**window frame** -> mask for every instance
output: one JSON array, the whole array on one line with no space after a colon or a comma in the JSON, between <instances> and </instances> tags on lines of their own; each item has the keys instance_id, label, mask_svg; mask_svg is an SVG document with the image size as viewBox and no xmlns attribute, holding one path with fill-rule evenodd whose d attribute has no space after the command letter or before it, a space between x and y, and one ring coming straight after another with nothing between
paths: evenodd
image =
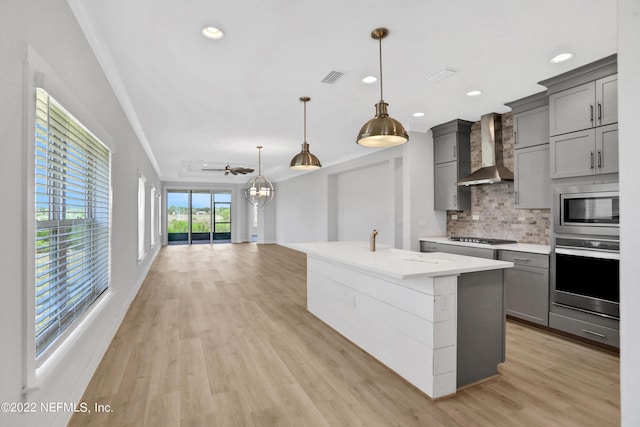
<instances>
[{"instance_id":1,"label":"window frame","mask_svg":"<svg viewBox=\"0 0 640 427\"><path fill-rule=\"evenodd\" d=\"M137 208L137 259L138 263L142 262L146 256L147 252L147 248L145 244L145 236L147 227L146 224L146 179L143 174L139 172L138 175L138 184L137 199L138 201Z\"/></svg>"},{"instance_id":2,"label":"window frame","mask_svg":"<svg viewBox=\"0 0 640 427\"><path fill-rule=\"evenodd\" d=\"M70 358L74 358L79 343L92 340L91 329L108 304L114 293L111 280L107 289L63 335L59 337L57 343L36 360L35 335L35 243L36 231L35 214L35 152L36 88L39 87L45 90L69 111L73 112L74 117L93 133L110 151L112 169L114 156L118 151L111 136L94 117L86 106L67 85L30 44L24 44L23 49L23 58L24 72L22 103L23 107L22 136L21 142L24 164L21 189L23 194L22 205L24 214L20 220L25 237L21 249L23 261L22 274L23 279L22 294L22 343L20 352L23 360L22 375L22 393L25 398L33 391L51 381L54 376L69 363ZM109 259L112 260L113 200L113 175L110 170L109 207ZM109 278L112 279L110 266Z\"/></svg>"},{"instance_id":3,"label":"window frame","mask_svg":"<svg viewBox=\"0 0 640 427\"><path fill-rule=\"evenodd\" d=\"M152 249L156 244L157 239L156 228L156 220L155 215L157 207L157 193L154 185L151 185L150 192L150 219L149 223L150 235L150 245Z\"/></svg>"}]
</instances>

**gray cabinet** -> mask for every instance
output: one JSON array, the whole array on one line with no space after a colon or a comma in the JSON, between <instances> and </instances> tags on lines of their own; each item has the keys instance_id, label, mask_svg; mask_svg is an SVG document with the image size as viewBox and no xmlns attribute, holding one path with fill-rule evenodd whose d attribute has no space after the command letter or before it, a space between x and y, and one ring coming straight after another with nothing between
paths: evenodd
<instances>
[{"instance_id":1,"label":"gray cabinet","mask_svg":"<svg viewBox=\"0 0 640 427\"><path fill-rule=\"evenodd\" d=\"M596 173L616 173L619 171L618 164L618 124L613 124L611 125L603 126L596 129Z\"/></svg>"},{"instance_id":2,"label":"gray cabinet","mask_svg":"<svg viewBox=\"0 0 640 427\"><path fill-rule=\"evenodd\" d=\"M440 252L489 259L497 259L497 250L489 248L472 247L452 244L448 244L426 241L421 241L420 252Z\"/></svg>"},{"instance_id":3,"label":"gray cabinet","mask_svg":"<svg viewBox=\"0 0 640 427\"><path fill-rule=\"evenodd\" d=\"M514 262L514 268L504 270L505 298L505 308L506 314L542 325L548 326L549 316L549 255L500 250L498 256L500 260Z\"/></svg>"},{"instance_id":4,"label":"gray cabinet","mask_svg":"<svg viewBox=\"0 0 640 427\"><path fill-rule=\"evenodd\" d=\"M561 178L593 175L618 172L618 142L617 123L618 119L617 82L617 55L613 55L594 62L538 83L547 87L549 95L550 141L551 178Z\"/></svg>"},{"instance_id":5,"label":"gray cabinet","mask_svg":"<svg viewBox=\"0 0 640 427\"><path fill-rule=\"evenodd\" d=\"M618 119L617 74L600 79L595 82L596 96L596 126L604 126L610 124L617 123Z\"/></svg>"},{"instance_id":6,"label":"gray cabinet","mask_svg":"<svg viewBox=\"0 0 640 427\"><path fill-rule=\"evenodd\" d=\"M523 209L551 208L551 196L549 150L549 143L536 146L514 150L514 189L515 207Z\"/></svg>"},{"instance_id":7,"label":"gray cabinet","mask_svg":"<svg viewBox=\"0 0 640 427\"><path fill-rule=\"evenodd\" d=\"M505 104L512 108L514 129L514 204L517 209L551 208L551 182L549 176L549 117L548 96L545 91L516 101Z\"/></svg>"},{"instance_id":8,"label":"gray cabinet","mask_svg":"<svg viewBox=\"0 0 640 427\"><path fill-rule=\"evenodd\" d=\"M513 125L514 127L514 149L520 149L536 145L547 144L549 141L549 111L548 104L528 111L517 113L514 107ZM543 93L543 103L546 104L547 100L546 94ZM515 103L510 103L509 106Z\"/></svg>"},{"instance_id":9,"label":"gray cabinet","mask_svg":"<svg viewBox=\"0 0 640 427\"><path fill-rule=\"evenodd\" d=\"M458 136L456 132L442 135L434 139L434 153L435 163L437 164L454 161L458 159L458 150L459 146L457 142Z\"/></svg>"},{"instance_id":10,"label":"gray cabinet","mask_svg":"<svg viewBox=\"0 0 640 427\"><path fill-rule=\"evenodd\" d=\"M617 75L612 75L559 92L549 96L550 114L550 136L558 135L605 125L617 122Z\"/></svg>"},{"instance_id":11,"label":"gray cabinet","mask_svg":"<svg viewBox=\"0 0 640 427\"><path fill-rule=\"evenodd\" d=\"M618 124L612 124L606 126L550 137L551 178L558 178L593 175L607 173L618 173Z\"/></svg>"},{"instance_id":12,"label":"gray cabinet","mask_svg":"<svg viewBox=\"0 0 640 427\"><path fill-rule=\"evenodd\" d=\"M435 210L465 210L470 209L470 188L456 186L456 181L470 173L470 134L472 122L460 120L455 120L432 128L434 143L434 204Z\"/></svg>"}]
</instances>

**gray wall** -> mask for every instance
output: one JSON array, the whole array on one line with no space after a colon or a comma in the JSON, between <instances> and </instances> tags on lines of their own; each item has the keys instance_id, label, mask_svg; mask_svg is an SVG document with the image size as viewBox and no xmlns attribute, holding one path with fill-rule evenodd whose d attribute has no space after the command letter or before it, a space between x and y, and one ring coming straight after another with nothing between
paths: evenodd
<instances>
[{"instance_id":1,"label":"gray wall","mask_svg":"<svg viewBox=\"0 0 640 427\"><path fill-rule=\"evenodd\" d=\"M32 402L78 402L111 339L142 282L160 244L150 249L149 226L145 227L147 254L141 263L137 261L137 179L139 171L145 176L147 184L147 219L150 215L149 193L152 184L158 190L162 187L156 172L141 146L65 0L1 0L0 5L0 90L2 102L0 106L3 164L0 172L2 209L0 215L3 226L3 243L0 247L1 290L0 307L0 402L21 402L23 387L33 388L25 398ZM41 72L39 79L57 100L101 139L113 148L112 163L112 259L110 293L83 324L85 328L78 328L36 373L30 348L33 335L28 334L32 320L28 314L29 300L25 291L33 286L33 185L33 164L28 160L33 152L33 129L31 101L34 95L34 76ZM40 412L28 415L0 414L0 425L65 425L71 412L47 413Z\"/></svg>"}]
</instances>

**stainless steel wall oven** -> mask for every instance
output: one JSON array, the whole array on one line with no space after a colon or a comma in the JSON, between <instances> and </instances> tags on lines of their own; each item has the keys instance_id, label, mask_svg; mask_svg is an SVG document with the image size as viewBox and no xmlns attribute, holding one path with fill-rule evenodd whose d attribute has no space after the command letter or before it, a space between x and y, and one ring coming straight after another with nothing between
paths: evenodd
<instances>
[{"instance_id":1,"label":"stainless steel wall oven","mask_svg":"<svg viewBox=\"0 0 640 427\"><path fill-rule=\"evenodd\" d=\"M551 302L555 305L584 311L606 317L619 318L619 241L576 237L556 237L555 244L555 279L552 288Z\"/></svg>"},{"instance_id":2,"label":"stainless steel wall oven","mask_svg":"<svg viewBox=\"0 0 640 427\"><path fill-rule=\"evenodd\" d=\"M554 225L552 280L550 300L552 305L577 310L604 317L619 319L619 199L618 182L574 185L557 185L554 191L555 202L553 207Z\"/></svg>"}]
</instances>

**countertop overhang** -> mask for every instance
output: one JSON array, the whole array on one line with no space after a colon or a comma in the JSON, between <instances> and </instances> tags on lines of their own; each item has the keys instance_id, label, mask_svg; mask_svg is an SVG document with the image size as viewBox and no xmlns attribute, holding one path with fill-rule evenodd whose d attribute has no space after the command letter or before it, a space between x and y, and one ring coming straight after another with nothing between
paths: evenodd
<instances>
[{"instance_id":1,"label":"countertop overhang","mask_svg":"<svg viewBox=\"0 0 640 427\"><path fill-rule=\"evenodd\" d=\"M332 242L316 242L287 244L291 248L319 258L336 262L358 269L397 279L406 279L422 277L431 277L450 276L473 272L509 268L515 265L510 262L494 260L444 253L423 253L397 249L379 245L375 252L369 251L369 242L357 241L336 241Z\"/></svg>"}]
</instances>

